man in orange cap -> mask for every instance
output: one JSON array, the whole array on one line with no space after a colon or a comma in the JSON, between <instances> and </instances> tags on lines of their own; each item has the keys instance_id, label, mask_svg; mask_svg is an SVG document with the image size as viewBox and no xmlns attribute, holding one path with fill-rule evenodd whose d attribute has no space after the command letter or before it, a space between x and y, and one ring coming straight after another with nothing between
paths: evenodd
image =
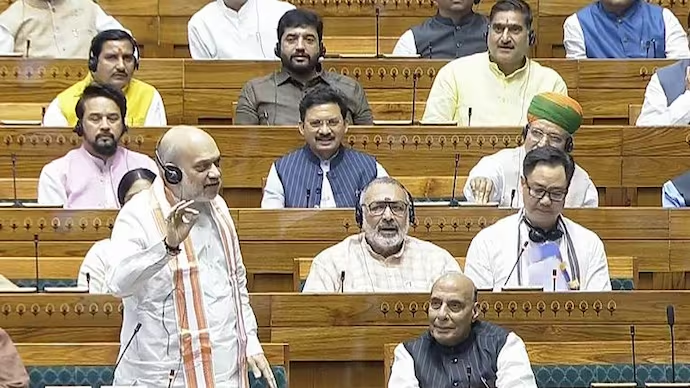
<instances>
[{"instance_id":1,"label":"man in orange cap","mask_svg":"<svg viewBox=\"0 0 690 388\"><path fill-rule=\"evenodd\" d=\"M549 145L569 153L573 150L573 135L579 128L582 122L583 112L579 103L566 95L550 92L537 94L531 101L527 115L528 123L523 130L522 135L524 142L522 146L502 150L494 154L482 158L476 166L471 170L464 188L464 194L468 202L485 203L496 202L500 206L521 207L523 203L518 186L520 176L523 175L521 169L526 153L535 148ZM598 207L598 193L588 174L580 167L576 165L574 175L565 202L565 207Z\"/></svg>"}]
</instances>

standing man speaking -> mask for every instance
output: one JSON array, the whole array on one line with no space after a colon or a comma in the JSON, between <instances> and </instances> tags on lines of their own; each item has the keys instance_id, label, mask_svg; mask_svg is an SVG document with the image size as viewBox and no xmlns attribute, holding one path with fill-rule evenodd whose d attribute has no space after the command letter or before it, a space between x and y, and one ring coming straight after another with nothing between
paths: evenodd
<instances>
[{"instance_id":1,"label":"standing man speaking","mask_svg":"<svg viewBox=\"0 0 690 388\"><path fill-rule=\"evenodd\" d=\"M256 377L265 377L271 388L276 388L275 380L258 339L256 318L250 305L246 284L246 271L242 261L237 234L226 203L218 194L221 187L220 153L213 137L198 128L178 126L165 133L156 149L159 176L150 188L134 196L119 212L110 240L116 249L108 275L108 285L115 295L123 298L124 316L121 337L120 365L115 372L114 385L142 385L150 387L197 387L248 388L248 366ZM131 347L125 347L132 338Z\"/></svg>"}]
</instances>

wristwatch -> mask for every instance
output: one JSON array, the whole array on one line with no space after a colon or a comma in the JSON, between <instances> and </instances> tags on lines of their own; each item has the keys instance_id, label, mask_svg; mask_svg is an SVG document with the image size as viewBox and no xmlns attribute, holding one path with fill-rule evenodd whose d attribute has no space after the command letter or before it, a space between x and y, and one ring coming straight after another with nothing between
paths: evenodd
<instances>
[{"instance_id":1,"label":"wristwatch","mask_svg":"<svg viewBox=\"0 0 690 388\"><path fill-rule=\"evenodd\" d=\"M176 256L180 254L181 252L181 248L180 250L179 246L175 247L171 247L170 244L169 246L165 237L163 241L166 248L167 254L171 256Z\"/></svg>"}]
</instances>

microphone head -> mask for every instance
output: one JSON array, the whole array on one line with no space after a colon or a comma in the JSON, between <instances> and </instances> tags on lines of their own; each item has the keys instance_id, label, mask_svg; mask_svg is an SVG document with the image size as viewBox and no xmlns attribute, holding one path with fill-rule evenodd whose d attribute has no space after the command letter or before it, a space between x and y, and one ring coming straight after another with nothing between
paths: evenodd
<instances>
[{"instance_id":1,"label":"microphone head","mask_svg":"<svg viewBox=\"0 0 690 388\"><path fill-rule=\"evenodd\" d=\"M630 335L634 337L635 335L635 327L634 325L630 325Z\"/></svg>"},{"instance_id":2,"label":"microphone head","mask_svg":"<svg viewBox=\"0 0 690 388\"><path fill-rule=\"evenodd\" d=\"M39 239L38 234L34 234L34 243L36 243L36 245L39 241Z\"/></svg>"},{"instance_id":3,"label":"microphone head","mask_svg":"<svg viewBox=\"0 0 690 388\"><path fill-rule=\"evenodd\" d=\"M666 312L668 325L673 326L675 323L675 309L673 305L668 305L666 308Z\"/></svg>"}]
</instances>

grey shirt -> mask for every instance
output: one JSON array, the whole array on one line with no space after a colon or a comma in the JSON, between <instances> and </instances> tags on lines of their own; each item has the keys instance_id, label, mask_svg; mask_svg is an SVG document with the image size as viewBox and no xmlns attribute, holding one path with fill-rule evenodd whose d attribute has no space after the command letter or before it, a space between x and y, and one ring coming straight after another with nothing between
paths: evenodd
<instances>
[{"instance_id":1,"label":"grey shirt","mask_svg":"<svg viewBox=\"0 0 690 388\"><path fill-rule=\"evenodd\" d=\"M311 80L305 85L293 78L284 70L248 81L242 88L235 114L234 124L241 125L296 125L300 122L299 111L299 104L305 92L318 84L326 84L341 91L346 98L346 103L348 107L347 121L359 125L373 125L373 117L364 90L356 80L333 72L322 72L315 78Z\"/></svg>"}]
</instances>

